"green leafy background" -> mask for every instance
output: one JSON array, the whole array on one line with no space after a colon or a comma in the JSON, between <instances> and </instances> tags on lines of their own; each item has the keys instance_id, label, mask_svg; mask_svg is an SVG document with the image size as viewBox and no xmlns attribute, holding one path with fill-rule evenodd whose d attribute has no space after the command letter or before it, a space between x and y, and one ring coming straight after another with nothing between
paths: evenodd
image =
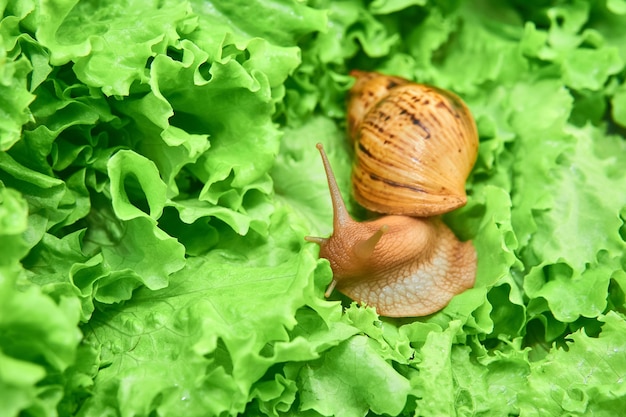
<instances>
[{"instance_id":1,"label":"green leafy background","mask_svg":"<svg viewBox=\"0 0 626 417\"><path fill-rule=\"evenodd\" d=\"M68 0L0 0L0 414L4 416L312 416L419 415L616 416L626 404L626 140L626 2L622 0L449 0L245 0L112 0L107 2ZM345 138L345 96L353 81L347 74L351 68L380 71L454 90L467 102L476 118L481 140L478 161L468 181L469 204L444 218L460 237L473 240L479 256L476 286L433 315L416 319L387 319L336 295L328 301L322 296L332 271L303 236L330 233L331 205L315 142L324 142L352 213L364 214L348 196L351 152Z\"/></svg>"}]
</instances>

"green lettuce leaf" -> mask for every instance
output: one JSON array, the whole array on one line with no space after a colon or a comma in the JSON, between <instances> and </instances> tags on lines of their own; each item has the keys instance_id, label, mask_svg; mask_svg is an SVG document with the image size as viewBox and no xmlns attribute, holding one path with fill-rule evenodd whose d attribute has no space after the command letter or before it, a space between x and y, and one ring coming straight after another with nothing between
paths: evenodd
<instances>
[{"instance_id":1,"label":"green lettuce leaf","mask_svg":"<svg viewBox=\"0 0 626 417\"><path fill-rule=\"evenodd\" d=\"M325 354L323 359L308 364L298 373L301 392L301 410L314 409L324 415L362 416L370 410L378 414L384 413L394 415L402 411L410 386L409 381L397 373L378 353L374 341L364 336L354 336ZM365 362L368 366L362 366Z\"/></svg>"},{"instance_id":2,"label":"green lettuce leaf","mask_svg":"<svg viewBox=\"0 0 626 417\"><path fill-rule=\"evenodd\" d=\"M461 332L460 322L454 320L444 332L432 329L426 336L417 367L420 372L415 374L412 381L416 412L423 415L467 415L483 413L508 414L515 414L519 413L518 402L518 390L525 387L529 367L525 355L514 345L504 347L492 355L484 351L477 354L471 354L471 346L462 346L453 341Z\"/></svg>"},{"instance_id":3,"label":"green lettuce leaf","mask_svg":"<svg viewBox=\"0 0 626 417\"><path fill-rule=\"evenodd\" d=\"M50 62L57 67L72 61L74 71L78 79L86 85L98 87L107 95L128 95L131 85L135 81L145 81L145 62L156 53L164 53L179 37L178 31L184 32L193 28L187 3L167 2L163 4L156 2L125 1L109 3L105 6L71 0L45 4L26 20L29 29L36 31L36 35L41 44L51 51ZM113 73L110 68L117 68Z\"/></svg>"},{"instance_id":4,"label":"green lettuce leaf","mask_svg":"<svg viewBox=\"0 0 626 417\"><path fill-rule=\"evenodd\" d=\"M604 323L599 337L591 337L582 331L576 332L570 336L567 350L559 349L549 353L545 361L531 365L532 372L529 377L528 384L523 392L522 412L526 415L555 415L566 412L572 415L613 415L621 412L623 402L626 397L623 381L626 371L626 362L622 353L626 335L623 315L613 312L599 319Z\"/></svg>"},{"instance_id":5,"label":"green lettuce leaf","mask_svg":"<svg viewBox=\"0 0 626 417\"><path fill-rule=\"evenodd\" d=\"M570 155L561 155L552 176L555 181L550 209L536 214L537 227L546 232L535 236L530 243L529 249L541 263L531 268L525 282L525 290L530 297L544 297L556 319L566 322L574 321L578 316L597 317L606 309L606 296L611 275L622 269L619 261L626 247L619 231L623 223L619 213L626 203L626 199L618 193L607 194L591 185L602 181L607 187L618 189L626 186L624 177L616 174L615 158L600 158L592 146L611 145L598 136L598 132L589 128L573 132L575 148ZM549 236L566 236L572 234L583 237L573 249L564 240L549 239ZM599 211L615 214L599 219L593 214ZM617 140L616 145L623 147L623 140L613 137L605 137L606 141ZM603 290L589 293L589 287Z\"/></svg>"},{"instance_id":6,"label":"green lettuce leaf","mask_svg":"<svg viewBox=\"0 0 626 417\"><path fill-rule=\"evenodd\" d=\"M141 414L148 414L153 410L165 415L180 412L181 400L186 413L197 415L207 412L213 415L242 412L248 400L251 387L274 363L297 359L311 359L315 355L297 338L290 342L287 331L295 326L295 311L303 305L306 292L311 290L308 280L316 264L310 249L303 249L297 256L290 250L280 255L280 246L287 244L303 246L299 240L301 229L291 227L283 221L279 230L272 231L272 243L266 244L258 254L254 248L245 256L231 249L215 250L210 255L191 259L184 269L173 275L169 287L155 292L148 289L138 291L129 302L119 307L114 306L94 315L91 329L86 335L86 342L95 346L102 345L101 361L107 366L99 372L95 382L95 395L82 406L82 415L103 415L118 408ZM271 253L273 258L269 265L266 260ZM239 239L236 246L247 245Z\"/></svg>"},{"instance_id":7,"label":"green lettuce leaf","mask_svg":"<svg viewBox=\"0 0 626 417\"><path fill-rule=\"evenodd\" d=\"M74 363L77 346L82 336L77 328L78 320L75 298L66 297L57 304L43 293L40 287L23 284L22 275L23 271L19 261L29 250L25 237L28 226L28 208L26 200L13 190L0 186L0 243L4 250L0 262L0 370L0 389L3 394L0 399L0 410L7 415L18 415L24 410L37 415L47 415L48 410L54 410L58 401L63 395L63 389L54 376L60 374Z\"/></svg>"},{"instance_id":8,"label":"green lettuce leaf","mask_svg":"<svg viewBox=\"0 0 626 417\"><path fill-rule=\"evenodd\" d=\"M343 141L343 133L330 118L320 116L308 120L306 124L285 130L280 152L271 173L276 194L276 198L290 205L303 218L307 219L310 225L312 234L327 235L332 231L332 207L325 173L322 166L320 154L315 147L317 143L322 143L332 165L334 173L342 180L339 185L344 194L344 199L349 206L354 206L347 193L349 189L349 174L351 165L348 147L347 143Z\"/></svg>"}]
</instances>

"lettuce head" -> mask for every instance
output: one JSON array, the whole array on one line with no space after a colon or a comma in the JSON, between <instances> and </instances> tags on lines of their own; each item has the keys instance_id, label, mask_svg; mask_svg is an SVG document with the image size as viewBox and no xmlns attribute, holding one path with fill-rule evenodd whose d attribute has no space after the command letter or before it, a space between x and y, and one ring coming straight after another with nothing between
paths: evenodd
<instances>
[{"instance_id":1,"label":"lettuce head","mask_svg":"<svg viewBox=\"0 0 626 417\"><path fill-rule=\"evenodd\" d=\"M0 416L321 416L620 415L626 402L626 6L623 0L522 1L464 0L111 0L106 2L70 0L0 0ZM358 217L364 214L348 195L352 152L345 138L345 100L354 68L391 74L452 90L463 98L474 114L480 135L479 157L467 183L468 205L443 217L461 239L472 239L479 255L476 287L455 297L442 311L423 318L388 319L337 294L326 300L322 294L333 273L304 236L330 234L332 212L324 175L314 143L324 143L351 212Z\"/></svg>"}]
</instances>

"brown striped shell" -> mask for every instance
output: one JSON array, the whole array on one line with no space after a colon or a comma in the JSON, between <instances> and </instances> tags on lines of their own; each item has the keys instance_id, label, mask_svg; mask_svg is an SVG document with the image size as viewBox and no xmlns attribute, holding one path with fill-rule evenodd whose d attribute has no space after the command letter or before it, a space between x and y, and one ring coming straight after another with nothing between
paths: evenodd
<instances>
[{"instance_id":1,"label":"brown striped shell","mask_svg":"<svg viewBox=\"0 0 626 417\"><path fill-rule=\"evenodd\" d=\"M355 158L352 180L355 199L365 208L379 213L398 214L420 217L428 217L445 213L462 206L466 203L465 182L476 160L478 148L478 134L472 115L462 100L452 93L427 85L414 83L404 79L371 72L353 71L356 82L350 92L348 108L348 130L354 144Z\"/></svg>"}]
</instances>

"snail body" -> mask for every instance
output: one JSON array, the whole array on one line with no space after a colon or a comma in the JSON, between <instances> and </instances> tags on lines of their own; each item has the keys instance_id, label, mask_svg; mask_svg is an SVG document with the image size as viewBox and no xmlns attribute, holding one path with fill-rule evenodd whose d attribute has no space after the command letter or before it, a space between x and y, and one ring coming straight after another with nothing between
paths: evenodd
<instances>
[{"instance_id":1,"label":"snail body","mask_svg":"<svg viewBox=\"0 0 626 417\"><path fill-rule=\"evenodd\" d=\"M466 204L465 182L476 160L478 148L478 136L476 126L469 110L460 98L450 92L430 86L410 82L401 78L368 72L352 71L357 80L350 92L348 108L348 131L355 148L355 162L352 175L353 193L357 202L369 210L380 213L399 214L421 217L428 217L448 212Z\"/></svg>"},{"instance_id":2,"label":"snail body","mask_svg":"<svg viewBox=\"0 0 626 417\"><path fill-rule=\"evenodd\" d=\"M478 134L470 111L456 95L440 89L410 82L402 78L353 70L356 81L350 92L348 112L348 132L355 151L355 161L352 174L353 193L356 201L368 210L389 215L371 221L357 222L348 214L329 162L321 144L317 145L325 168L333 207L333 232L329 238L305 237L320 246L320 257L328 259L334 278L325 293L328 297L335 288L359 303L375 306L379 314L390 317L424 316L435 312L446 306L453 297L474 285L477 259L472 242L460 242L439 216L466 204L465 182L477 158Z\"/></svg>"},{"instance_id":3,"label":"snail body","mask_svg":"<svg viewBox=\"0 0 626 417\"><path fill-rule=\"evenodd\" d=\"M424 316L435 312L446 306L453 296L473 286L475 278L476 254L471 242L460 242L453 233L438 217L424 218L396 215L386 216L369 222L357 222L351 218L346 209L331 168L322 146L318 144L326 172L333 206L333 233L329 238L305 237L309 241L320 244L320 257L328 259L333 273L333 279L326 292L327 297L335 288L354 300L375 307L379 314L390 317Z\"/></svg>"}]
</instances>

